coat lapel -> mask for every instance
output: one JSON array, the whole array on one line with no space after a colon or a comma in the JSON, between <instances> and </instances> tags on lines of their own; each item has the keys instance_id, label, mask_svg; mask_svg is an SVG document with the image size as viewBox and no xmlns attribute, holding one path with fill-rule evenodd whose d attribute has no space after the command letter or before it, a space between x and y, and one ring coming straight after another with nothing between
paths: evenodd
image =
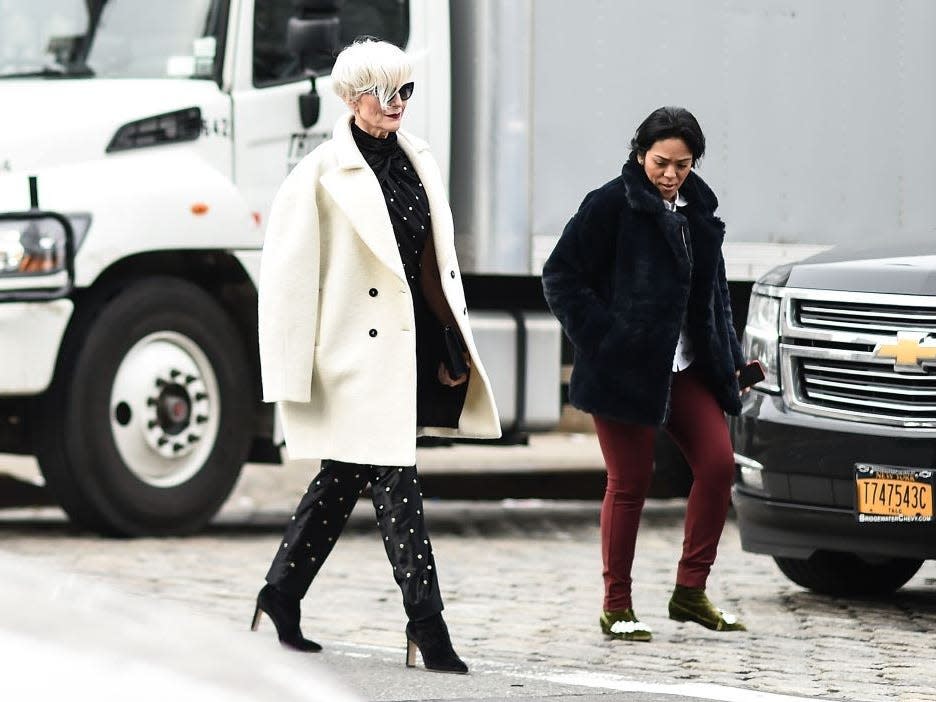
<instances>
[{"instance_id":1,"label":"coat lapel","mask_svg":"<svg viewBox=\"0 0 936 702\"><path fill-rule=\"evenodd\" d=\"M429 205L433 239L439 271L444 271L455 252L454 245L454 227L451 212L446 195L446 189L440 173L433 160L427 143L404 132L398 132L398 143L415 168L425 191Z\"/></svg>"},{"instance_id":2,"label":"coat lapel","mask_svg":"<svg viewBox=\"0 0 936 702\"><path fill-rule=\"evenodd\" d=\"M350 117L342 116L334 127L333 137L338 153L339 168L322 175L321 183L351 222L356 232L376 257L402 279L406 280L385 201L378 181L355 144L350 129ZM454 226L446 195L446 190L440 174L432 159L427 143L404 132L398 132L398 143L415 168L425 191L430 210L433 238L438 266L442 270L447 267L454 253Z\"/></svg>"},{"instance_id":3,"label":"coat lapel","mask_svg":"<svg viewBox=\"0 0 936 702\"><path fill-rule=\"evenodd\" d=\"M689 249L691 244L689 231L683 231L683 227L687 224L684 215L664 210L658 216L659 227L673 254L677 261L688 270L690 269L692 255Z\"/></svg>"},{"instance_id":4,"label":"coat lapel","mask_svg":"<svg viewBox=\"0 0 936 702\"><path fill-rule=\"evenodd\" d=\"M670 250L677 260L688 266L697 252L702 251L704 259L705 250L720 249L724 236L724 228L720 220L712 214L718 203L714 194L696 173L691 172L681 187L689 204L683 212L671 212L664 206L659 194L648 180L640 167L632 160L624 164L622 171L628 202L633 209L653 216ZM683 242L683 227L687 228Z\"/></svg>"},{"instance_id":5,"label":"coat lapel","mask_svg":"<svg viewBox=\"0 0 936 702\"><path fill-rule=\"evenodd\" d=\"M335 126L333 137L337 150L339 167L321 176L321 183L350 221L358 235L379 260L402 280L406 280L394 233L382 191L375 175L354 143L350 128L350 118L344 115Z\"/></svg>"}]
</instances>

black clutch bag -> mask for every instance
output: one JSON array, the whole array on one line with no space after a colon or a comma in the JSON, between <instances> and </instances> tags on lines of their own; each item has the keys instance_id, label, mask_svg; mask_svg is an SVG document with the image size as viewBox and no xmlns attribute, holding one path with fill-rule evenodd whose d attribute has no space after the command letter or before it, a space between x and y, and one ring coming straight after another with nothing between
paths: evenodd
<instances>
[{"instance_id":1,"label":"black clutch bag","mask_svg":"<svg viewBox=\"0 0 936 702\"><path fill-rule=\"evenodd\" d=\"M469 369L464 357L465 350L462 341L458 332L450 326L445 326L443 330L444 349L443 362L450 376L455 379L467 374Z\"/></svg>"}]
</instances>

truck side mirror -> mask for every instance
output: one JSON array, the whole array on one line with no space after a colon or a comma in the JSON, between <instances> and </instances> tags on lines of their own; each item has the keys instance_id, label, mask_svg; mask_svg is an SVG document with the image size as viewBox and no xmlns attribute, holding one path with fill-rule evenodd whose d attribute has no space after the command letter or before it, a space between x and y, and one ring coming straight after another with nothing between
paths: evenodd
<instances>
[{"instance_id":1,"label":"truck side mirror","mask_svg":"<svg viewBox=\"0 0 936 702\"><path fill-rule=\"evenodd\" d=\"M330 65L333 61L335 51L338 46L340 34L340 21L338 15L344 0L294 0L295 14L288 19L286 41L288 50L299 58L304 73L311 81L311 92L299 96L299 106L301 122L304 128L309 128L318 121L320 110L320 97L316 90L315 80L319 70Z\"/></svg>"}]
</instances>

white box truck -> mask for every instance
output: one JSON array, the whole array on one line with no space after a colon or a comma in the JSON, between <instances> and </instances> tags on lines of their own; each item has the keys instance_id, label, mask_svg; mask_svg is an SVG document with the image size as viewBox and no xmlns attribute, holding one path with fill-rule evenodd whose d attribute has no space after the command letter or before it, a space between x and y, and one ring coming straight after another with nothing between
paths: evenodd
<instances>
[{"instance_id":1,"label":"white box truck","mask_svg":"<svg viewBox=\"0 0 936 702\"><path fill-rule=\"evenodd\" d=\"M932 63L914 61L932 26L932 3L782 0L672 1L664 5L633 0L180 0L0 0L0 451L36 455L50 489L76 523L106 532L132 535L185 533L205 525L228 494L245 459L278 461L273 409L260 403L256 347L256 278L270 200L291 166L323 140L344 108L329 87L329 32L342 44L363 33L402 45L414 60L417 92L408 108L406 128L428 140L449 182L459 254L476 338L487 363L507 432L550 428L557 421L560 401L560 336L545 308L539 284L540 265L585 192L618 174L634 127L653 107L675 103L693 108L710 137L703 173L722 198L729 274L742 302L759 272L849 238L874 235L882 221L910 226L919 201L927 199L924 158L912 159L912 116L934 84ZM888 175L883 204L866 197Z\"/></svg>"}]
</instances>

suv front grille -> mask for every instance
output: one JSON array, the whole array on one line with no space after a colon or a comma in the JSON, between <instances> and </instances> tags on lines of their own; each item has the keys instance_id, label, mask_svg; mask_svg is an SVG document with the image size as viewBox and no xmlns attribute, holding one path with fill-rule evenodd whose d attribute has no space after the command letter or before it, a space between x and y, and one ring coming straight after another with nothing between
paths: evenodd
<instances>
[{"instance_id":1,"label":"suv front grille","mask_svg":"<svg viewBox=\"0 0 936 702\"><path fill-rule=\"evenodd\" d=\"M932 333L936 328L936 309L924 309L913 307L890 305L876 305L808 300L794 300L794 316L799 325L805 329L830 330L840 330L865 334L892 336L899 331L918 331L922 333Z\"/></svg>"},{"instance_id":2,"label":"suv front grille","mask_svg":"<svg viewBox=\"0 0 936 702\"><path fill-rule=\"evenodd\" d=\"M799 367L803 393L807 400L830 407L838 407L848 411L860 410L872 415L891 416L897 413L906 418L936 420L936 375L915 376L894 372L893 363L841 362L812 359L797 359Z\"/></svg>"},{"instance_id":3,"label":"suv front grille","mask_svg":"<svg viewBox=\"0 0 936 702\"><path fill-rule=\"evenodd\" d=\"M913 332L921 336L936 335L936 298L910 295L894 295L797 290L788 290L784 294L781 336L781 375L785 402L794 410L844 420L903 427L923 433L936 435L936 364L928 362L909 370L896 367L893 359L875 357L874 351L878 346L896 344L898 332Z\"/></svg>"}]
</instances>

